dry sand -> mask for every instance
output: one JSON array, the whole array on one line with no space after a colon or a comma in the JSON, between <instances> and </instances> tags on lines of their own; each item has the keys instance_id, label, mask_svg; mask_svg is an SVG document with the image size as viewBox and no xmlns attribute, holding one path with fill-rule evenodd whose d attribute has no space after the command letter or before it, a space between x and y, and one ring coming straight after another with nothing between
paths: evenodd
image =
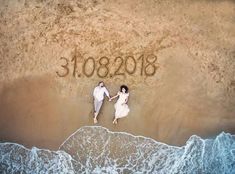
<instances>
[{"instance_id":1,"label":"dry sand","mask_svg":"<svg viewBox=\"0 0 235 174\"><path fill-rule=\"evenodd\" d=\"M95 0L91 1L61 0L36 0L32 1L22 0L0 0L1 8L0 15L0 140L20 143L29 147L34 146L45 148L56 149L69 135L82 126L87 125L93 125L92 118L92 90L100 80L104 80L112 96L116 93L121 84L127 84L130 89L130 97L129 104L131 111L128 117L120 120L117 126L112 125L114 109L114 102L105 101L99 117L99 124L115 131L123 131L154 138L155 140L174 145L182 145L193 133L203 137L212 137L222 131L235 133L235 1L186 0L176 1L115 0L107 1ZM153 54L157 56L156 64L157 68L153 77L140 76L141 67L139 59L135 75L128 75L126 71L124 76L110 76L117 68L117 64L113 64L115 57L132 55L136 58L143 54L144 56ZM97 76L97 67L92 77L85 77L84 75L73 77L73 62L69 61L69 74L65 77L59 77L56 72L62 74L66 71L60 66L65 64L65 60L59 60L63 56L70 60L77 55L78 72L81 73L82 65L89 56L94 56L97 65L100 57L107 56L110 61L110 73L105 79ZM90 63L88 63L87 71L91 70Z\"/></svg>"}]
</instances>

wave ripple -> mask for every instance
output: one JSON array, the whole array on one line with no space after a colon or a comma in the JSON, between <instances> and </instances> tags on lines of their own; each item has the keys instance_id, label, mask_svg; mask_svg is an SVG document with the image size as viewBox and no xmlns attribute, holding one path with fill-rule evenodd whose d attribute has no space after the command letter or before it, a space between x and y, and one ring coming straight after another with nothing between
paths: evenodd
<instances>
[{"instance_id":1,"label":"wave ripple","mask_svg":"<svg viewBox=\"0 0 235 174\"><path fill-rule=\"evenodd\" d=\"M0 171L3 173L51 173L55 174L62 173L113 173L148 173L171 174L228 174L235 174L235 136L228 133L223 132L214 139L208 139L204 140L199 137L194 135L190 137L185 146L180 147L172 146L158 142L148 138L120 132L111 132L107 129L102 127L87 126L78 130L69 137L60 147L58 151L52 151L44 149L39 149L35 147L28 149L21 145L13 143L0 143Z\"/></svg>"}]
</instances>

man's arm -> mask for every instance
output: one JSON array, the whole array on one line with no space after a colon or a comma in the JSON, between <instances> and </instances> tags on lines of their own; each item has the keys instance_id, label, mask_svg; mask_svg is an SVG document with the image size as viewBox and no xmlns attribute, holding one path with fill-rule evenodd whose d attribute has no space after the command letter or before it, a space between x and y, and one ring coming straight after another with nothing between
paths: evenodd
<instances>
[{"instance_id":1,"label":"man's arm","mask_svg":"<svg viewBox=\"0 0 235 174\"><path fill-rule=\"evenodd\" d=\"M96 87L93 92L93 96L95 99L96 91Z\"/></svg>"},{"instance_id":2,"label":"man's arm","mask_svg":"<svg viewBox=\"0 0 235 174\"><path fill-rule=\"evenodd\" d=\"M105 87L104 93L105 91L106 96L110 99L110 96L108 91Z\"/></svg>"}]
</instances>

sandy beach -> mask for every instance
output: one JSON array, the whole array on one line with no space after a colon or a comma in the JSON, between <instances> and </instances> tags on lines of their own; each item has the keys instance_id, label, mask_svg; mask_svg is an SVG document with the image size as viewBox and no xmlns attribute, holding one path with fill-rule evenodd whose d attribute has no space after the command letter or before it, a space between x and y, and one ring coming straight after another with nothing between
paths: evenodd
<instances>
[{"instance_id":1,"label":"sandy beach","mask_svg":"<svg viewBox=\"0 0 235 174\"><path fill-rule=\"evenodd\" d=\"M130 110L128 117L121 119L115 127L112 123L115 101L110 102L106 99L100 113L98 125L104 126L112 131L120 131L153 138L158 141L173 145L183 145L190 136L195 134L205 138L213 137L223 131L235 134L235 128L235 14L235 1L229 1L148 1L141 0L119 1L77 1L73 0L65 1L60 0L50 1L12 1L0 0L1 5L0 30L0 141L21 143L27 147L36 146L42 148L57 149L67 137L82 126L93 125L93 104L92 91L99 81L104 81L111 95L116 95L120 85L125 84L130 88L130 98L128 103Z\"/></svg>"}]
</instances>

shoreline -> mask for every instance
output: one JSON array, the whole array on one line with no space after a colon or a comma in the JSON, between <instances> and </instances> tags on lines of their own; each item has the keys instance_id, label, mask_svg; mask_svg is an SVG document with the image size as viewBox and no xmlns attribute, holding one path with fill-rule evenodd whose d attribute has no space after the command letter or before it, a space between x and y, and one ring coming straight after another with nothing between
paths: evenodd
<instances>
[{"instance_id":1,"label":"shoreline","mask_svg":"<svg viewBox=\"0 0 235 174\"><path fill-rule=\"evenodd\" d=\"M105 1L101 0L88 1L57 1L38 0L34 1L0 0L1 4L0 11L0 120L0 141L7 141L16 142L30 147L35 145L41 148L56 149L72 133L83 126L93 126L93 108L92 91L99 81L103 80L112 96L116 94L122 84L128 85L130 92L128 104L130 111L127 117L120 120L117 126L112 125L115 101L110 102L106 99L99 115L99 125L103 126L112 131L120 131L152 138L157 141L168 144L180 146L184 144L191 135L197 135L203 138L212 137L223 131L235 134L235 71L234 50L235 46L234 1L174 1L116 0Z\"/></svg>"}]
</instances>

